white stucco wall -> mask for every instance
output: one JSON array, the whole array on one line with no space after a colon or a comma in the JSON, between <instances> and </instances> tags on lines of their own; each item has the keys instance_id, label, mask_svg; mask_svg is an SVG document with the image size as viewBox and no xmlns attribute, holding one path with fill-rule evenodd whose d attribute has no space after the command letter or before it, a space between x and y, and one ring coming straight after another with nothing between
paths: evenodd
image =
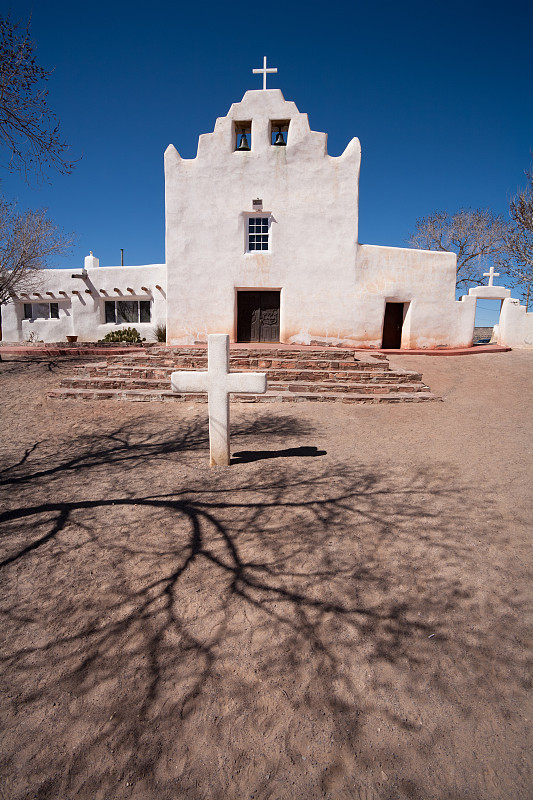
<instances>
[{"instance_id":1,"label":"white stucco wall","mask_svg":"<svg viewBox=\"0 0 533 800\"><path fill-rule=\"evenodd\" d=\"M152 339L152 329L157 324L166 324L166 265L146 265L148 266L88 267L85 278L73 278L73 274L82 274L82 269L78 268L43 271L40 290L29 295L18 295L15 300L2 307L2 337L4 341L23 342L31 339L52 342L66 341L66 335L76 335L79 341L99 341L110 331L134 326L146 340ZM117 324L105 323L104 300L142 300L151 302L151 323L131 323ZM59 319L24 319L24 303L35 303L47 302L59 303ZM98 263L98 259L92 259L92 263Z\"/></svg>"},{"instance_id":2,"label":"white stucco wall","mask_svg":"<svg viewBox=\"0 0 533 800\"><path fill-rule=\"evenodd\" d=\"M245 288L281 289L281 339L288 342L301 335L326 334L324 319L330 332L346 334L352 329L355 251L357 234L360 145L354 138L338 159L327 155L325 134L310 131L307 115L299 113L294 103L285 101L280 90L247 91L241 103L233 104L227 116L217 120L214 132L200 136L197 158L184 161L171 145L165 155L166 193L166 256L168 272L168 334L170 343L188 343L206 338L209 332L228 331L233 341L236 335L236 290ZM272 215L270 252L246 253L246 225L255 198L263 199L262 216ZM252 121L251 152L235 152L235 122ZM270 121L290 121L286 147L271 146Z\"/></svg>"},{"instance_id":3,"label":"white stucco wall","mask_svg":"<svg viewBox=\"0 0 533 800\"><path fill-rule=\"evenodd\" d=\"M360 346L381 347L385 304L389 302L408 303L402 333L402 348L413 349L465 347L472 344L475 313L475 300L455 301L456 259L455 254L429 251L366 245L359 245L355 273L356 295L356 340Z\"/></svg>"},{"instance_id":4,"label":"white stucco wall","mask_svg":"<svg viewBox=\"0 0 533 800\"><path fill-rule=\"evenodd\" d=\"M526 312L525 306L520 305L519 300L508 298L503 301L498 330L498 336L497 340L498 344L513 348L528 349L533 349L533 312Z\"/></svg>"}]
</instances>

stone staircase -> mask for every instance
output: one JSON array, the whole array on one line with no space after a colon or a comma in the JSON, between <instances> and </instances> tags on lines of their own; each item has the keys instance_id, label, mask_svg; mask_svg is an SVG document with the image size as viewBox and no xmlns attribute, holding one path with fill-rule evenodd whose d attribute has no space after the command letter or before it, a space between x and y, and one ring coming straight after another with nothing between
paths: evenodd
<instances>
[{"instance_id":1,"label":"stone staircase","mask_svg":"<svg viewBox=\"0 0 533 800\"><path fill-rule=\"evenodd\" d=\"M416 402L438 399L422 381L421 373L401 369L391 369L385 354L363 352L337 348L241 347L230 348L230 371L263 371L267 373L267 393L262 395L234 394L232 400L242 402L277 402L322 401L351 403ZM59 389L48 393L48 397L66 399L112 399L142 401L182 401L207 402L207 394L175 394L170 387L170 374L177 370L207 370L207 349L200 347L172 347L154 346L144 351L128 354L108 356L106 360L77 366L74 377L62 379Z\"/></svg>"}]
</instances>

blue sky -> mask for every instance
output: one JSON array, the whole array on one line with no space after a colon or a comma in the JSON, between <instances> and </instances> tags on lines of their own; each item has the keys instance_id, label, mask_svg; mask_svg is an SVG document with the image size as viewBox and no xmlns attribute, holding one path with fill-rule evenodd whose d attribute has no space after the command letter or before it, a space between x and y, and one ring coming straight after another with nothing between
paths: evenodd
<instances>
[{"instance_id":1,"label":"blue sky","mask_svg":"<svg viewBox=\"0 0 533 800\"><path fill-rule=\"evenodd\" d=\"M359 238L364 243L403 246L417 219L437 209L454 211L462 207L487 207L506 215L509 197L523 184L533 145L532 49L533 7L530 2L380 2L233 2L108 2L76 3L59 0L16 0L11 5L12 18L26 20L31 12L39 64L55 70L49 82L49 103L60 119L63 135L79 162L72 176L51 175L51 184L28 188L19 177L1 173L3 193L25 207L47 207L52 218L66 230L77 232L77 245L67 266L80 265L90 248L106 265L119 263L121 246L128 264L164 263L164 205L163 152L172 142L183 157L195 157L198 136L213 129L215 118L226 114L232 102L239 101L247 89L261 88L261 77L252 75L251 68L262 66L263 54L279 72L268 81L309 116L312 129L327 132L329 154L338 156L355 134L362 144ZM477 324L489 324L494 314L489 312Z\"/></svg>"}]
</instances>

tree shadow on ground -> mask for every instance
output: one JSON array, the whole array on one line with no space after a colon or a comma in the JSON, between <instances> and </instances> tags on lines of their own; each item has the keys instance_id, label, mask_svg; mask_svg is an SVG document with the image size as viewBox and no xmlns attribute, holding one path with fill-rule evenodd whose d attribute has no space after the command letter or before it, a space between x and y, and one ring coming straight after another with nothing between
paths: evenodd
<instances>
[{"instance_id":1,"label":"tree shadow on ground","mask_svg":"<svg viewBox=\"0 0 533 800\"><path fill-rule=\"evenodd\" d=\"M60 797L217 798L355 797L376 789L364 744L373 737L366 722L377 716L400 736L412 736L413 749L431 768L435 743L460 695L462 715L486 690L487 668L518 682L524 666L511 651L499 659L495 638L512 636L511 620L521 612L521 600L506 592L505 580L483 564L494 595L491 619L477 579L481 564L476 532L464 515L469 493L445 467L383 471L356 463L256 464L237 470L198 472L194 455L207 444L206 423L193 421L178 431L127 425L72 440L69 456L39 456L38 447L3 473L10 505L2 514L4 649L1 664L8 683L3 716L12 735L5 749L4 771L12 800L31 794L41 800ZM302 435L298 420L265 415L251 425L235 426L234 437L278 428L279 436ZM420 798L454 796L432 793L413 770L412 780L375 796ZM393 734L373 740L386 770L395 759ZM159 474L180 468L177 490L157 492Z\"/></svg>"},{"instance_id":2,"label":"tree shadow on ground","mask_svg":"<svg viewBox=\"0 0 533 800\"><path fill-rule=\"evenodd\" d=\"M103 465L107 469L131 470L145 469L147 462L157 460L163 461L172 455L179 455L185 452L207 450L209 446L208 417L195 418L184 423L174 422L163 424L152 414L134 424L128 421L97 436L92 429L85 433L77 433L62 450L56 440L44 448L44 442L34 442L18 462L3 465L0 469L0 486L15 486L70 473L78 480L83 480L83 473L93 472ZM293 417L280 417L268 411L257 415L255 419L234 424L231 428L231 441L265 435L274 441L278 438L285 440L289 437L299 437L312 433L312 426ZM31 453L31 469L26 469L26 461Z\"/></svg>"}]
</instances>

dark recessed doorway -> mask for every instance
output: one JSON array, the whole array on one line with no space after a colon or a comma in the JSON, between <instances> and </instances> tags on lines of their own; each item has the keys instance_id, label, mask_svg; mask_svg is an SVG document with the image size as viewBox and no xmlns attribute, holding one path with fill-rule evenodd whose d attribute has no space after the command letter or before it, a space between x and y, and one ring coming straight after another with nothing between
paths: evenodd
<instances>
[{"instance_id":1,"label":"dark recessed doorway","mask_svg":"<svg viewBox=\"0 0 533 800\"><path fill-rule=\"evenodd\" d=\"M404 303L393 303L386 303L384 319L382 345L382 349L401 349L402 328L404 317Z\"/></svg>"},{"instance_id":2,"label":"dark recessed doorway","mask_svg":"<svg viewBox=\"0 0 533 800\"><path fill-rule=\"evenodd\" d=\"M237 291L237 342L279 342L280 330L280 291Z\"/></svg>"}]
</instances>

